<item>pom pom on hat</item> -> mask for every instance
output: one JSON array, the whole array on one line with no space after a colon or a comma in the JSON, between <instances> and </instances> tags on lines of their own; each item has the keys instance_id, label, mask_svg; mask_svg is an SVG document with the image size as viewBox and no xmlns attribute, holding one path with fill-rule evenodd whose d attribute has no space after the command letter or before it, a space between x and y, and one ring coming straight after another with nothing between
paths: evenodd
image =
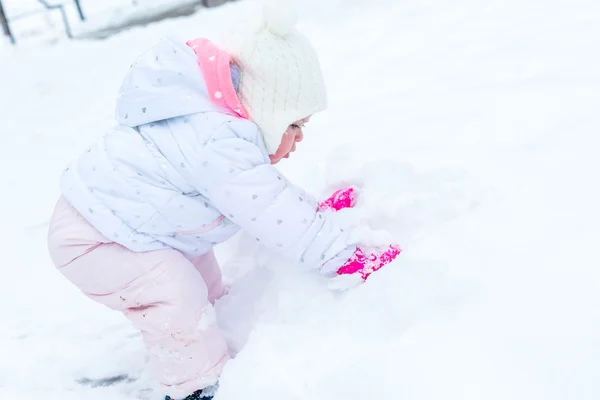
<instances>
[{"instance_id":1,"label":"pom pom on hat","mask_svg":"<svg viewBox=\"0 0 600 400\"><path fill-rule=\"evenodd\" d=\"M266 0L263 7L263 16L266 27L274 34L283 37L289 35L294 29L298 20L298 15L291 1L287 0Z\"/></svg>"}]
</instances>

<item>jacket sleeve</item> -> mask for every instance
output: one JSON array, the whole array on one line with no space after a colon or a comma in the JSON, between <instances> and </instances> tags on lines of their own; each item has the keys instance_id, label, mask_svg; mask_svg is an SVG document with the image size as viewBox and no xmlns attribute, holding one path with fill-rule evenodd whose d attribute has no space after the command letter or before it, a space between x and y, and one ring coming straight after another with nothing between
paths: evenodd
<instances>
[{"instance_id":1,"label":"jacket sleeve","mask_svg":"<svg viewBox=\"0 0 600 400\"><path fill-rule=\"evenodd\" d=\"M219 134L220 139L210 141L205 150L203 160L198 167L210 201L224 216L255 237L259 243L289 258L323 270L322 266L327 265L326 274L331 273L332 263L339 263L340 254L351 254L353 247L348 245L348 234L338 227L326 213L317 212L317 202L304 191L291 183L273 166L264 151L255 143L235 134L235 124L227 124L220 129L229 129L231 134ZM254 134L259 135L258 130Z\"/></svg>"}]
</instances>

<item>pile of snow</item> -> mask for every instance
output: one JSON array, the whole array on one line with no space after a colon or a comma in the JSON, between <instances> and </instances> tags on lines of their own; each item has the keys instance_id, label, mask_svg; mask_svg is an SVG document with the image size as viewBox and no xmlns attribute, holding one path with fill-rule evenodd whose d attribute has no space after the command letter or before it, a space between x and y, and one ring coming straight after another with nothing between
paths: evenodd
<instances>
[{"instance_id":1,"label":"pile of snow","mask_svg":"<svg viewBox=\"0 0 600 400\"><path fill-rule=\"evenodd\" d=\"M345 293L330 290L323 279L249 245L242 236L217 250L233 291L218 304L220 322L238 356L226 367L217 400L274 399L462 399L584 400L600 398L600 263L596 245L600 239L599 133L600 85L599 54L600 4L586 0L422 1L307 0L299 2L303 17L301 26L320 52L330 94L330 110L314 117L299 151L280 167L288 177L321 196L350 183L362 188L358 207L338 215L343 224L369 226L360 232L366 241L397 240L405 250L396 262L372 276L368 283ZM156 399L141 338L122 316L86 299L53 268L44 246L47 223L58 194L57 179L67 162L112 124L113 101L122 77L134 58L164 34L218 37L226 26L258 5L254 0L234 3L189 17L142 27L101 42L61 42L53 46L25 46L0 49L0 182L3 186L0 208L3 277L0 281L0 397L20 399Z\"/></svg>"}]
</instances>

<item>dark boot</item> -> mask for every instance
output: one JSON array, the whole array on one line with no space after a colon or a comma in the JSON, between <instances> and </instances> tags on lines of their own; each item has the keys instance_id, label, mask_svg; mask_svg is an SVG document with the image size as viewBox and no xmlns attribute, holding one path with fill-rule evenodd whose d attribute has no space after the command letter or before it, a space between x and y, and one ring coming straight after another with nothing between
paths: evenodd
<instances>
[{"instance_id":1,"label":"dark boot","mask_svg":"<svg viewBox=\"0 0 600 400\"><path fill-rule=\"evenodd\" d=\"M189 396L182 400L212 400L215 394L218 387L219 386L215 385L195 392ZM170 397L171 396L166 396L164 400L175 400Z\"/></svg>"}]
</instances>

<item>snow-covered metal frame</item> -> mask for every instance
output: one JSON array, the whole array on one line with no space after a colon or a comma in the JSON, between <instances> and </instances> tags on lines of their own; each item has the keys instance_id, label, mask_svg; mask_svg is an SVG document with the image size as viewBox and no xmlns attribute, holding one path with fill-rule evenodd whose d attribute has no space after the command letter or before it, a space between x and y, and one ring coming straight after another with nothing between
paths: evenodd
<instances>
[{"instance_id":1,"label":"snow-covered metal frame","mask_svg":"<svg viewBox=\"0 0 600 400\"><path fill-rule=\"evenodd\" d=\"M36 0L45 8L34 10L14 16L11 20L21 19L41 12L58 10L61 14L61 16L65 28L65 32L68 37L72 39L72 32L71 27L65 7L65 3L51 4L44 0ZM9 20L4 11L1 0L0 1L0 23L3 28L4 34L9 37L12 44L16 44L16 40L10 28ZM84 14L80 4L80 0L74 0L80 19L85 20Z\"/></svg>"}]
</instances>

